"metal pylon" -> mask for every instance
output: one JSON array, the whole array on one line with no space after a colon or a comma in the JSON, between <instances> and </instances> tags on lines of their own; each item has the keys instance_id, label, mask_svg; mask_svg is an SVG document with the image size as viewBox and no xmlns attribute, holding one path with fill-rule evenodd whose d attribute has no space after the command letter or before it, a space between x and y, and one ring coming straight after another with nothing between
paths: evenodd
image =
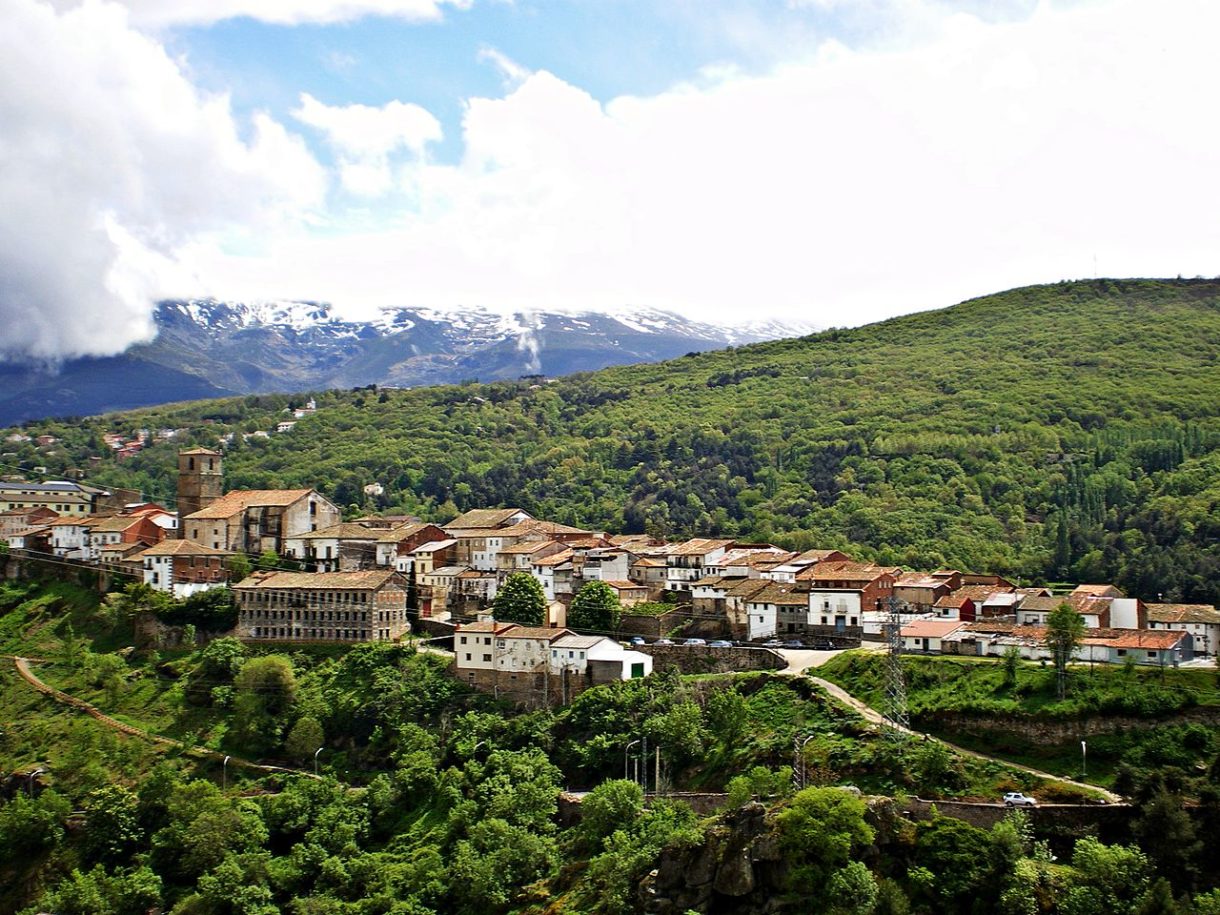
<instances>
[{"instance_id":1,"label":"metal pylon","mask_svg":"<svg viewBox=\"0 0 1220 915\"><path fill-rule=\"evenodd\" d=\"M908 738L909 719L905 681L901 661L903 642L901 634L901 614L904 604L892 595L888 600L888 619L886 625L888 648L886 686L887 705L885 715L888 726L887 732L890 737L898 741L904 741Z\"/></svg>"}]
</instances>

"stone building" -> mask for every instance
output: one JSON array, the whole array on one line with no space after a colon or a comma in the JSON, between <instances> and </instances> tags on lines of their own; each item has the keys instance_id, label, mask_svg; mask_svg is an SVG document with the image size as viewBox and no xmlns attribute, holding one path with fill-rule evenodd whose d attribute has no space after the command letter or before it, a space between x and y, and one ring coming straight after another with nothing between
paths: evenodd
<instances>
[{"instance_id":1,"label":"stone building","mask_svg":"<svg viewBox=\"0 0 1220 915\"><path fill-rule=\"evenodd\" d=\"M239 613L237 633L240 638L255 640L297 641L345 641L352 642L397 640L410 631L406 608L406 582L398 573L388 570L318 573L270 572L255 573L233 587Z\"/></svg>"},{"instance_id":2,"label":"stone building","mask_svg":"<svg viewBox=\"0 0 1220 915\"><path fill-rule=\"evenodd\" d=\"M203 448L179 451L178 459L177 503L180 519L206 508L221 497L223 493L222 456L219 452ZM185 532L180 529L180 536L185 537Z\"/></svg>"},{"instance_id":3,"label":"stone building","mask_svg":"<svg viewBox=\"0 0 1220 915\"><path fill-rule=\"evenodd\" d=\"M144 582L157 590L165 591L182 600L195 593L226 585L230 576L224 562L230 554L186 540L171 540L167 539L145 550L140 556L143 566Z\"/></svg>"},{"instance_id":4,"label":"stone building","mask_svg":"<svg viewBox=\"0 0 1220 915\"><path fill-rule=\"evenodd\" d=\"M281 555L285 552L285 542L291 535L327 528L340 522L340 509L314 489L289 490L238 490L227 493L199 511L183 516L182 523L185 538L215 549L257 555L269 550Z\"/></svg>"}]
</instances>

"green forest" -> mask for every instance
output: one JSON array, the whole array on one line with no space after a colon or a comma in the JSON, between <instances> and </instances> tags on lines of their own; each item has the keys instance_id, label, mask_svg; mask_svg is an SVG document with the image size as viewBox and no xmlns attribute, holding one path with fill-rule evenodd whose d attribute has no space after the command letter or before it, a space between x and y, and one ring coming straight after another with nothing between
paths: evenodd
<instances>
[{"instance_id":1,"label":"green forest","mask_svg":"<svg viewBox=\"0 0 1220 915\"><path fill-rule=\"evenodd\" d=\"M309 395L261 396L184 404L103 417L27 424L26 433L52 433L62 440L50 448L10 444L4 469L45 467L50 475L85 467L92 482L143 487L153 498L173 499L176 448L235 434L224 461L229 488L316 486L350 513L398 510L441 522L470 507L513 504L549 519L619 532L736 537L797 548L840 548L860 558L920 569L947 567L1012 575L1023 582L1112 581L1145 600L1220 601L1220 280L1070 281L1025 288L857 328L561 378L416 389L313 392L319 408L286 433L246 439L244 434L270 430ZM99 434L180 427L187 432L120 464L114 461ZM377 481L385 494L366 498L362 487Z\"/></svg>"},{"instance_id":2,"label":"green forest","mask_svg":"<svg viewBox=\"0 0 1220 915\"><path fill-rule=\"evenodd\" d=\"M516 708L470 690L445 672L448 660L409 643L344 646L252 646L229 638L133 651L134 590L105 595L64 579L0 584L0 652L37 658L36 676L128 725L201 750L158 747L35 692L6 659L0 673L0 768L9 773L0 801L0 911L70 915L140 915L155 908L178 915L373 915L741 912L1128 915L1220 912L1220 869L1202 841L1220 825L1220 773L1214 739L1196 748L1203 765L1146 757L1128 760L1126 779L1135 805L1121 827L1040 828L1018 810L984 828L932 811L918 819L903 814L910 797L994 800L1006 791L1033 791L1044 801L1095 802L1089 791L952 751L939 742L893 740L801 677L754 674L680 676L671 668L649 678L588 689L565 708ZM719 811L698 815L682 797L686 791L724 792ZM835 676L869 678L870 662L848 652ZM910 666L916 705L934 676ZM579 816L560 808L563 791L580 792ZM247 766L250 759L286 767L270 774ZM643 762L650 797L638 783L636 761ZM1018 680L1040 676L1032 664Z\"/></svg>"}]
</instances>

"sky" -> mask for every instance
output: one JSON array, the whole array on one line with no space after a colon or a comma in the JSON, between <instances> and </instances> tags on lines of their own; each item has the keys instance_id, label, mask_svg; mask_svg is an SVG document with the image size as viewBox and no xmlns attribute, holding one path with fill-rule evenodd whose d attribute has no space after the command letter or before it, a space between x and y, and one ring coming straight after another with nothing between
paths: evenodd
<instances>
[{"instance_id":1,"label":"sky","mask_svg":"<svg viewBox=\"0 0 1220 915\"><path fill-rule=\"evenodd\" d=\"M0 357L48 361L118 352L153 335L152 304L167 297L324 301L354 319L396 306L506 310L663 308L721 324L774 318L818 326L854 325L1026 284L1094 276L1220 275L1220 123L1212 109L1220 62L1213 49L1220 9L1212 0L347 0L0 0L0 324Z\"/></svg>"}]
</instances>

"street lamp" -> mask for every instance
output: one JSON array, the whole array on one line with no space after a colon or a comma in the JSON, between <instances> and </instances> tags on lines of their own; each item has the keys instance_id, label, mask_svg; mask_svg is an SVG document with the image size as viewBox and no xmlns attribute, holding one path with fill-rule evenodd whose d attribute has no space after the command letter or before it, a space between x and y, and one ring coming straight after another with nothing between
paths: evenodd
<instances>
[{"instance_id":1,"label":"street lamp","mask_svg":"<svg viewBox=\"0 0 1220 915\"><path fill-rule=\"evenodd\" d=\"M626 747L624 751L624 780L629 779L629 752L632 747L640 743L638 739L630 742Z\"/></svg>"},{"instance_id":2,"label":"street lamp","mask_svg":"<svg viewBox=\"0 0 1220 915\"><path fill-rule=\"evenodd\" d=\"M321 752L326 748L320 746L315 752L313 756L314 767L314 771L315 777L318 777L318 757Z\"/></svg>"},{"instance_id":3,"label":"street lamp","mask_svg":"<svg viewBox=\"0 0 1220 915\"><path fill-rule=\"evenodd\" d=\"M227 755L223 758L222 767L222 790L227 790L227 766L231 757Z\"/></svg>"},{"instance_id":4,"label":"street lamp","mask_svg":"<svg viewBox=\"0 0 1220 915\"><path fill-rule=\"evenodd\" d=\"M1087 746L1086 741L1082 739L1080 743L1081 744L1082 758L1082 772L1081 776L1083 780L1087 775Z\"/></svg>"},{"instance_id":5,"label":"street lamp","mask_svg":"<svg viewBox=\"0 0 1220 915\"><path fill-rule=\"evenodd\" d=\"M27 793L32 799L33 795L33 787L37 776L44 773L48 770L43 767L38 767L27 776Z\"/></svg>"}]
</instances>

